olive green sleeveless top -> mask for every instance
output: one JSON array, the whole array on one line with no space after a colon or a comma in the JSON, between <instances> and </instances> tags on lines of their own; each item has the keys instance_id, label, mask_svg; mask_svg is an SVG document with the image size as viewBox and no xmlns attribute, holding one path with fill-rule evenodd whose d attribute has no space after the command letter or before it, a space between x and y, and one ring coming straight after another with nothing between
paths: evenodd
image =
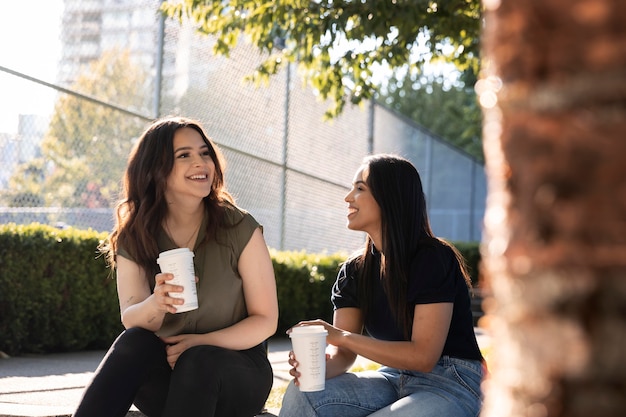
<instances>
[{"instance_id":1,"label":"olive green sleeveless top","mask_svg":"<svg viewBox=\"0 0 626 417\"><path fill-rule=\"evenodd\" d=\"M164 337L186 333L197 334L206 333L228 327L242 320L248 315L244 298L242 280L238 270L238 262L241 254L256 228L261 227L252 215L238 208L230 206L226 208L226 223L232 226L216 230L216 237L204 242L207 217L204 218L194 246L194 265L196 275L199 279L197 289L199 309L176 314L166 313L162 326L155 334ZM160 252L178 248L165 231L161 230L157 238L157 242ZM127 252L120 248L118 255L130 258Z\"/></svg>"}]
</instances>

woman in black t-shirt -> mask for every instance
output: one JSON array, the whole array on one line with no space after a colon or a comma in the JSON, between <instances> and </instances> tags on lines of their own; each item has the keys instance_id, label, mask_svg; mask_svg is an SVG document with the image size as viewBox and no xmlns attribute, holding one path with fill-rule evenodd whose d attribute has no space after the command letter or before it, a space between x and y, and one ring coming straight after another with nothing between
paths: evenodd
<instances>
[{"instance_id":1,"label":"woman in black t-shirt","mask_svg":"<svg viewBox=\"0 0 626 417\"><path fill-rule=\"evenodd\" d=\"M323 325L328 332L328 341L325 390L316 392L300 392L298 388L298 360L290 351L289 364L294 367L290 372L295 378L287 389L280 413L280 417L347 416L420 416L473 417L479 414L482 401L480 385L483 376L482 357L475 337L470 302L470 282L460 253L445 241L434 236L430 226L420 177L415 167L406 159L393 155L380 154L367 157L355 175L352 188L344 199L348 204L347 225L349 229L367 233L363 250L353 256L343 265L333 288L332 299L335 310L332 325L320 320L301 322L297 326ZM358 354L382 365L378 371L348 372Z\"/></svg>"}]
</instances>

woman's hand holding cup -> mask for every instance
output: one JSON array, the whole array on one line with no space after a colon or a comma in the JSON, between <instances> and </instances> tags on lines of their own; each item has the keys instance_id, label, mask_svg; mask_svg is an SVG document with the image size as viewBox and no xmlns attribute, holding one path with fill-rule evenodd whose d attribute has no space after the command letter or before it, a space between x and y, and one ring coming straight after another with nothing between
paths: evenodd
<instances>
[{"instance_id":1,"label":"woman's hand holding cup","mask_svg":"<svg viewBox=\"0 0 626 417\"><path fill-rule=\"evenodd\" d=\"M288 362L291 367L292 365L292 367L289 372L289 373L293 378L294 376L294 382L297 387L299 384L298 377L299 379L300 373L299 371L298 373L297 367L299 364L295 357L294 351L290 351L289 353Z\"/></svg>"},{"instance_id":2,"label":"woman's hand holding cup","mask_svg":"<svg viewBox=\"0 0 626 417\"><path fill-rule=\"evenodd\" d=\"M170 292L179 293L183 291L183 286L168 283L166 282L173 279L174 275L170 273L160 273L155 276L155 286L153 294L159 310L162 311L174 314L177 312L175 305L182 305L185 301L181 298L170 297Z\"/></svg>"}]
</instances>

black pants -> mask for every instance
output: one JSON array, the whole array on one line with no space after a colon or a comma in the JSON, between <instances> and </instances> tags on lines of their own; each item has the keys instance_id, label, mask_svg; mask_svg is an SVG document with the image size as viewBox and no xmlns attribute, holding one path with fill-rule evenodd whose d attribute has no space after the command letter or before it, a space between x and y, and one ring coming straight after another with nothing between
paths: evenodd
<instances>
[{"instance_id":1,"label":"black pants","mask_svg":"<svg viewBox=\"0 0 626 417\"><path fill-rule=\"evenodd\" d=\"M173 370L166 361L165 344L153 333L141 328L132 328L123 332L115 341L100 364L86 390L74 416L79 417L124 417L133 403L141 411L149 417L252 417L262 409L272 387L273 377L272 369L262 345L243 351L237 351L211 346L198 346L190 348L181 354Z\"/></svg>"}]
</instances>

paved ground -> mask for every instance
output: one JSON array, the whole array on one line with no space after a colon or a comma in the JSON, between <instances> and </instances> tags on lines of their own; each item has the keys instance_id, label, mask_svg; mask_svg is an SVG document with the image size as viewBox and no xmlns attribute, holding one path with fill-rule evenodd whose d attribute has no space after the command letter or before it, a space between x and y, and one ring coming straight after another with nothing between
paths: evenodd
<instances>
[{"instance_id":1,"label":"paved ground","mask_svg":"<svg viewBox=\"0 0 626 417\"><path fill-rule=\"evenodd\" d=\"M63 417L70 416L77 404L84 389L106 351L85 351L85 352L39 355L29 355L0 359L0 417ZM274 387L285 384L291 379L287 360L290 343L289 339L276 339L269 342L269 356L274 372ZM129 415L140 416L142 415L133 407ZM271 409L268 412L277 414L279 410Z\"/></svg>"},{"instance_id":2,"label":"paved ground","mask_svg":"<svg viewBox=\"0 0 626 417\"><path fill-rule=\"evenodd\" d=\"M0 417L69 417L74 410L84 389L106 351L85 351L85 352L39 355L26 355L18 357L0 358ZM291 378L289 374L288 353L291 347L289 339L285 338L270 339L268 355L274 371L274 387L281 386L287 383ZM481 347L488 346L490 337L477 328L477 334ZM127 416L144 416L133 407ZM277 409L268 409L267 417L279 414ZM366 366L369 361L359 357L358 364Z\"/></svg>"}]
</instances>

